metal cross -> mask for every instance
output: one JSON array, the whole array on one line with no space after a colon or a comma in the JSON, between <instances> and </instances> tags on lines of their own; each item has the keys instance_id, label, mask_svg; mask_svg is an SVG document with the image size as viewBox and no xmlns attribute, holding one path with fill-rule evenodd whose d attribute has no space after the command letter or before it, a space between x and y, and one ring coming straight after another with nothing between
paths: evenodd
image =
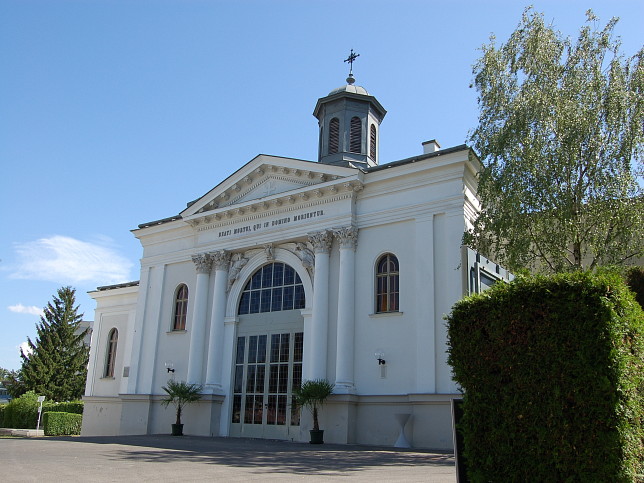
<instances>
[{"instance_id":1,"label":"metal cross","mask_svg":"<svg viewBox=\"0 0 644 483\"><path fill-rule=\"evenodd\" d=\"M350 76L352 73L352 65L356 58L360 56L360 54L355 54L352 48L350 54L348 58L344 60L344 62L348 62L350 65Z\"/></svg>"}]
</instances>

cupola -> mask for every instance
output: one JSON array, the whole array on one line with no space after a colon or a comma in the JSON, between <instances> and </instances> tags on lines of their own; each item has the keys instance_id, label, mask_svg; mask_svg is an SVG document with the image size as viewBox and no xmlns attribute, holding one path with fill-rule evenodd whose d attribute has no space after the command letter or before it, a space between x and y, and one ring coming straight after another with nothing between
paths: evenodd
<instances>
[{"instance_id":1,"label":"cupola","mask_svg":"<svg viewBox=\"0 0 644 483\"><path fill-rule=\"evenodd\" d=\"M362 87L355 85L355 80L351 70L345 85L333 90L326 96L318 100L313 114L319 121L319 149L318 162L326 164L349 167L371 167L378 164L379 129L386 112L382 105ZM350 57L345 61L352 63L359 54L354 54L352 50Z\"/></svg>"}]
</instances>

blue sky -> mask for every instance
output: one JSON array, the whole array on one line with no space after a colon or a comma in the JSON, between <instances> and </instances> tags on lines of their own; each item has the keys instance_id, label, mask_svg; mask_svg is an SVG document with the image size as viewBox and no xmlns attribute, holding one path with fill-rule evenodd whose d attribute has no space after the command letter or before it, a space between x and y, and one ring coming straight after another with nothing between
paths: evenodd
<instances>
[{"instance_id":1,"label":"blue sky","mask_svg":"<svg viewBox=\"0 0 644 483\"><path fill-rule=\"evenodd\" d=\"M353 68L357 83L365 87L389 111L381 128L380 152L382 164L422 153L421 142L435 138L445 147L463 144L477 120L476 92L470 88L472 65L492 32L501 43L516 28L526 2L500 1L254 0L223 1L187 0L1 0L0 15L0 368L20 368L19 345L34 335L39 312L60 286L73 285L86 320L94 318L94 303L86 293L98 286L139 279L140 245L130 232L138 224L174 215L259 153L317 160L317 122L311 114L318 98L346 82L347 66L342 61L353 47L360 55ZM591 7L603 24L616 15L624 53L632 56L643 44L644 1L570 1L534 1L535 8L565 34L575 36Z\"/></svg>"}]
</instances>

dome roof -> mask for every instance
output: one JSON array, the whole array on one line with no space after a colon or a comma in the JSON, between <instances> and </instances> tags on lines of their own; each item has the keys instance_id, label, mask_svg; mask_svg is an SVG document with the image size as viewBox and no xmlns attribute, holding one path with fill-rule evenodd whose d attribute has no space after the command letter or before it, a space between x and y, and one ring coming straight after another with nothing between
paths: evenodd
<instances>
[{"instance_id":1,"label":"dome roof","mask_svg":"<svg viewBox=\"0 0 644 483\"><path fill-rule=\"evenodd\" d=\"M340 93L344 92L357 94L369 96L370 95L366 89L360 86L353 84L347 84L337 88L333 90L329 93L329 96Z\"/></svg>"}]
</instances>

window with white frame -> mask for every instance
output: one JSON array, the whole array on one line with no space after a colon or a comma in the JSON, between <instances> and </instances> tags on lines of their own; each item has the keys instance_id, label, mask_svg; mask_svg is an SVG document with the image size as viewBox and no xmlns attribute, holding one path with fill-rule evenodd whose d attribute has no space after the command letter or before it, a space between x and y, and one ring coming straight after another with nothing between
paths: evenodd
<instances>
[{"instance_id":1,"label":"window with white frame","mask_svg":"<svg viewBox=\"0 0 644 483\"><path fill-rule=\"evenodd\" d=\"M295 270L288 265L280 262L276 262L264 266L256 271L246 285L242 293L238 311L239 315L297 309L305 308L305 294L301 279Z\"/></svg>"},{"instance_id":2,"label":"window with white frame","mask_svg":"<svg viewBox=\"0 0 644 483\"><path fill-rule=\"evenodd\" d=\"M184 284L180 284L175 293L175 298L173 320L172 331L185 331L186 325L188 302L188 287Z\"/></svg>"},{"instance_id":3,"label":"window with white frame","mask_svg":"<svg viewBox=\"0 0 644 483\"><path fill-rule=\"evenodd\" d=\"M376 266L376 304L375 313L399 312L399 263L397 257L389 252L381 256L378 260Z\"/></svg>"}]
</instances>

